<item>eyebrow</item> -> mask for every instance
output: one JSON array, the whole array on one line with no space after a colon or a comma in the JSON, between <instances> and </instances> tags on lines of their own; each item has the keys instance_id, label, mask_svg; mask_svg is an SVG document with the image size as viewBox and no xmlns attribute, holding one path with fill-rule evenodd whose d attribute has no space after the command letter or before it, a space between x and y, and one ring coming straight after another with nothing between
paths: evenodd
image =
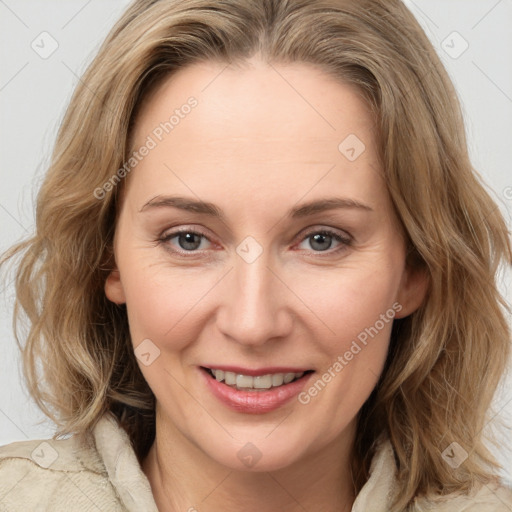
<instances>
[{"instance_id":1,"label":"eyebrow","mask_svg":"<svg viewBox=\"0 0 512 512\"><path fill-rule=\"evenodd\" d=\"M189 198L178 196L156 196L145 203L139 211L140 212L156 208L175 208L194 213L206 215L225 221L225 216L221 209L214 204L209 202L194 200ZM295 207L288 212L287 217L294 219L303 218L321 212L338 209L359 209L365 211L373 211L373 208L359 201L349 198L331 197L318 200L311 201Z\"/></svg>"}]
</instances>

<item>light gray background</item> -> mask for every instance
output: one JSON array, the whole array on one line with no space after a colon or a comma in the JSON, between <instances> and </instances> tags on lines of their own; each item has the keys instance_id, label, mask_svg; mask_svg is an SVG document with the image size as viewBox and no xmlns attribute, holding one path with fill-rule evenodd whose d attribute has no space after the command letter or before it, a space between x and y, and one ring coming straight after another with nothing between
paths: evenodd
<instances>
[{"instance_id":1,"label":"light gray background","mask_svg":"<svg viewBox=\"0 0 512 512\"><path fill-rule=\"evenodd\" d=\"M34 214L33 200L46 167L60 120L78 79L114 22L129 3L125 0L0 0L0 101L1 121L0 134L1 176L0 199L0 252L32 230ZM407 0L405 2L417 17L435 46L456 85L464 110L473 163L486 180L510 225L512 204L512 0ZM11 319L14 290L11 283L2 282L0 304L0 334L2 343L0 365L0 445L20 440L52 437L53 427L28 397L21 383L18 352L11 329ZM512 377L504 381L496 398L497 419L512 427ZM505 432L500 433L502 446L497 455L505 466L505 477L512 482L512 435ZM510 273L502 278L502 289L511 303ZM48 55L56 44L56 51Z\"/></svg>"}]
</instances>

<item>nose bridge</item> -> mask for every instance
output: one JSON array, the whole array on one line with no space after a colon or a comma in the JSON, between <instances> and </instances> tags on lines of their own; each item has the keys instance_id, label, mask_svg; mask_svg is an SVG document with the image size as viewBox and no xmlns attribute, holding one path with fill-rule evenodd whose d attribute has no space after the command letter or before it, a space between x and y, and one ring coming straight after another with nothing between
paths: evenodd
<instances>
[{"instance_id":1,"label":"nose bridge","mask_svg":"<svg viewBox=\"0 0 512 512\"><path fill-rule=\"evenodd\" d=\"M264 344L268 339L285 335L291 324L291 320L286 313L284 304L285 296L279 288L283 286L270 269L270 254L252 239L239 244L233 270L230 274L229 284L227 284L226 295L223 303L224 309L220 326L221 330L227 335L239 342L245 344Z\"/></svg>"}]
</instances>

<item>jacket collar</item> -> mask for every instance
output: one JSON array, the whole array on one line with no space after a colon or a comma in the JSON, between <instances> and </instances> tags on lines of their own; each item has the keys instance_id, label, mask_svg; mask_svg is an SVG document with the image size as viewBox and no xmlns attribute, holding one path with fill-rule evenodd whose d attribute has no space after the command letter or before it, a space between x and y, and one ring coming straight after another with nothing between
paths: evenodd
<instances>
[{"instance_id":1,"label":"jacket collar","mask_svg":"<svg viewBox=\"0 0 512 512\"><path fill-rule=\"evenodd\" d=\"M127 434L119 425L116 419L111 413L107 413L98 422L93 431L97 451L104 464L110 480L121 500L128 512L138 512L142 510L149 512L159 512L152 494L149 481L141 469ZM396 491L396 467L392 447L388 439L380 438L371 465L369 478L358 495L353 505L352 512L389 512L391 503Z\"/></svg>"}]
</instances>

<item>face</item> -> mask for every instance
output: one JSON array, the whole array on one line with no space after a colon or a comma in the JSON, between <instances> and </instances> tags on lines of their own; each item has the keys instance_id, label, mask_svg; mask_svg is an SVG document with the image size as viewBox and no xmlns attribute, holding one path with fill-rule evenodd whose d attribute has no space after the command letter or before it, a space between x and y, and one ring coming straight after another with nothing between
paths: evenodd
<instances>
[{"instance_id":1,"label":"face","mask_svg":"<svg viewBox=\"0 0 512 512\"><path fill-rule=\"evenodd\" d=\"M132 340L139 365L157 400L157 421L165 425L168 435L188 441L201 456L232 468L260 471L281 469L352 440L356 415L376 384L386 358L393 319L405 317L418 307L425 293L425 279L405 265L405 241L384 182L376 151L375 121L357 90L306 64L269 66L254 58L241 69L221 64L195 64L170 77L146 100L136 123L132 145L140 158L127 179L115 234L116 270L108 277L105 288L109 300L126 304Z\"/></svg>"}]
</instances>

